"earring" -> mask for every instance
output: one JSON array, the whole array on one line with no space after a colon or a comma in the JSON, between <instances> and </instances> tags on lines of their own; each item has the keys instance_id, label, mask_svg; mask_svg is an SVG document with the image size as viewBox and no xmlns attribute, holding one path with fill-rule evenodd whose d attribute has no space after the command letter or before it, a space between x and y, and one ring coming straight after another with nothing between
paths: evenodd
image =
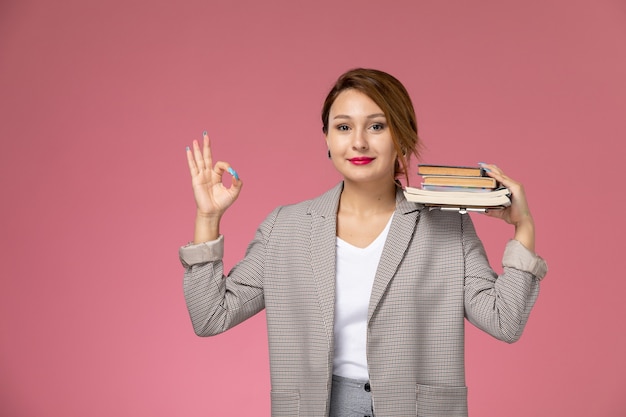
<instances>
[{"instance_id":1,"label":"earring","mask_svg":"<svg viewBox=\"0 0 626 417\"><path fill-rule=\"evenodd\" d=\"M331 153L329 149L328 152L328 158L331 159Z\"/></svg>"}]
</instances>

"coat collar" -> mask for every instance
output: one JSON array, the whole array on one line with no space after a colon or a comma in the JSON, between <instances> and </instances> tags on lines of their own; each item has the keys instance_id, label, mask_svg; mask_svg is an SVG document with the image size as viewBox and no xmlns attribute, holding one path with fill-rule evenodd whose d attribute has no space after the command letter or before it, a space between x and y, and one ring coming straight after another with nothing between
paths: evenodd
<instances>
[{"instance_id":1,"label":"coat collar","mask_svg":"<svg viewBox=\"0 0 626 417\"><path fill-rule=\"evenodd\" d=\"M311 239L311 263L316 283L320 304L329 342L333 340L333 334L335 298L336 260L336 235L337 213L340 198L343 187L343 181L325 193L311 201L308 212L312 216ZM396 208L374 281L368 314L368 321L370 320L396 271L412 238L419 214L424 206L409 202L405 199L402 188L398 187L396 193Z\"/></svg>"},{"instance_id":2,"label":"coat collar","mask_svg":"<svg viewBox=\"0 0 626 417\"><path fill-rule=\"evenodd\" d=\"M308 214L317 215L324 218L335 217L335 227L336 225L336 219L340 196L343 190L343 182L337 183L337 185L320 196L312 200L308 210ZM417 211L421 211L424 207L423 205L407 201L404 196L403 189L398 186L396 190L396 213L402 214L406 214Z\"/></svg>"}]
</instances>

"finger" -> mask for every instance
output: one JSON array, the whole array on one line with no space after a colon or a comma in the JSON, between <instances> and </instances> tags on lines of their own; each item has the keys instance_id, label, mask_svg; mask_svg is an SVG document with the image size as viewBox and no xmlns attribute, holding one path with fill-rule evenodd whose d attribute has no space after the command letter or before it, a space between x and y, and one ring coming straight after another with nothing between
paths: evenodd
<instances>
[{"instance_id":1,"label":"finger","mask_svg":"<svg viewBox=\"0 0 626 417\"><path fill-rule=\"evenodd\" d=\"M242 180L241 180L237 171L233 168L226 162L219 161L215 165L214 172L219 175L220 179L221 179L224 173L228 172L232 178L232 184L236 187L240 188L242 184Z\"/></svg>"},{"instance_id":2,"label":"finger","mask_svg":"<svg viewBox=\"0 0 626 417\"><path fill-rule=\"evenodd\" d=\"M484 213L486 216L496 218L503 218L504 212L505 209L501 209L497 208L499 209L487 209Z\"/></svg>"},{"instance_id":3,"label":"finger","mask_svg":"<svg viewBox=\"0 0 626 417\"><path fill-rule=\"evenodd\" d=\"M228 189L230 194L232 195L233 199L237 199L240 193L243 186L243 181L233 179L232 186Z\"/></svg>"},{"instance_id":4,"label":"finger","mask_svg":"<svg viewBox=\"0 0 626 417\"><path fill-rule=\"evenodd\" d=\"M189 146L186 149L186 155L189 168L191 175L194 176L198 174L198 170L197 166L193 157L193 154Z\"/></svg>"},{"instance_id":5,"label":"finger","mask_svg":"<svg viewBox=\"0 0 626 417\"><path fill-rule=\"evenodd\" d=\"M229 190L229 193L233 196L233 200L237 198L243 186L243 182L240 178L238 173L233 168L229 166L227 170L231 175L231 185L228 190Z\"/></svg>"},{"instance_id":6,"label":"finger","mask_svg":"<svg viewBox=\"0 0 626 417\"><path fill-rule=\"evenodd\" d=\"M200 151L200 146L197 140L193 140L193 152L194 158L198 171L199 172L200 172L206 169L207 167L204 162L204 161L201 150Z\"/></svg>"},{"instance_id":7,"label":"finger","mask_svg":"<svg viewBox=\"0 0 626 417\"><path fill-rule=\"evenodd\" d=\"M487 175L495 179L500 183L506 187L513 185L514 181L505 175L501 168L494 164L478 163L486 171Z\"/></svg>"},{"instance_id":8,"label":"finger","mask_svg":"<svg viewBox=\"0 0 626 417\"><path fill-rule=\"evenodd\" d=\"M502 171L497 165L493 164L483 163L482 162L478 164L485 170L485 172L488 174L502 175Z\"/></svg>"},{"instance_id":9,"label":"finger","mask_svg":"<svg viewBox=\"0 0 626 417\"><path fill-rule=\"evenodd\" d=\"M203 134L203 157L204 163L207 168L209 168L213 166L212 159L212 155L210 145L210 140L208 135L206 131L204 131Z\"/></svg>"},{"instance_id":10,"label":"finger","mask_svg":"<svg viewBox=\"0 0 626 417\"><path fill-rule=\"evenodd\" d=\"M225 174L223 173L227 172L233 176L232 172L234 172L234 171L228 163L223 161L219 161L217 162L216 162L213 168L214 173L218 175L220 178Z\"/></svg>"}]
</instances>

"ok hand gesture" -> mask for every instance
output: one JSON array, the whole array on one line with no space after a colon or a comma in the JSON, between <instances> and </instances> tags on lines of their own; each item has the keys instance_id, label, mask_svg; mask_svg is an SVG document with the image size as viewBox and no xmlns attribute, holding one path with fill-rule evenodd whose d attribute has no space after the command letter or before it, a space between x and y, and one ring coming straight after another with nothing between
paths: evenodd
<instances>
[{"instance_id":1,"label":"ok hand gesture","mask_svg":"<svg viewBox=\"0 0 626 417\"><path fill-rule=\"evenodd\" d=\"M187 159L191 176L194 195L197 208L195 242L199 243L203 241L216 239L219 234L219 221L226 210L232 205L239 195L243 184L238 175L227 162L218 161L213 165L209 136L204 131L202 150L198 141L193 140L193 149L187 148ZM222 177L225 172L229 172L233 176L231 186L227 188L222 184Z\"/></svg>"}]
</instances>

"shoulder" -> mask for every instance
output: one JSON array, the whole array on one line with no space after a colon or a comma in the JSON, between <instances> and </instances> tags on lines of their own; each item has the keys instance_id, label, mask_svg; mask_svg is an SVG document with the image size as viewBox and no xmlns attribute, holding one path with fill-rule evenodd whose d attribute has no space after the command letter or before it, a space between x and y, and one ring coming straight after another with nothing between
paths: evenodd
<instances>
[{"instance_id":1,"label":"shoulder","mask_svg":"<svg viewBox=\"0 0 626 417\"><path fill-rule=\"evenodd\" d=\"M296 203L278 207L274 211L277 217L287 217L309 215L318 215L323 217L336 216L340 196L344 185L340 182L339 184L320 195L313 198Z\"/></svg>"},{"instance_id":2,"label":"shoulder","mask_svg":"<svg viewBox=\"0 0 626 417\"><path fill-rule=\"evenodd\" d=\"M318 215L323 217L336 216L337 208L341 191L343 187L342 182L336 186L320 195L307 200L304 200L296 203L278 206L268 215L264 223L270 223L274 224L278 223L287 222L299 221L306 217Z\"/></svg>"},{"instance_id":3,"label":"shoulder","mask_svg":"<svg viewBox=\"0 0 626 417\"><path fill-rule=\"evenodd\" d=\"M468 229L473 230L473 225L470 214L462 214L457 211L453 211L441 210L437 208L430 208L426 207L420 211L418 228L427 229L432 231L435 233L442 233L463 234Z\"/></svg>"}]
</instances>

